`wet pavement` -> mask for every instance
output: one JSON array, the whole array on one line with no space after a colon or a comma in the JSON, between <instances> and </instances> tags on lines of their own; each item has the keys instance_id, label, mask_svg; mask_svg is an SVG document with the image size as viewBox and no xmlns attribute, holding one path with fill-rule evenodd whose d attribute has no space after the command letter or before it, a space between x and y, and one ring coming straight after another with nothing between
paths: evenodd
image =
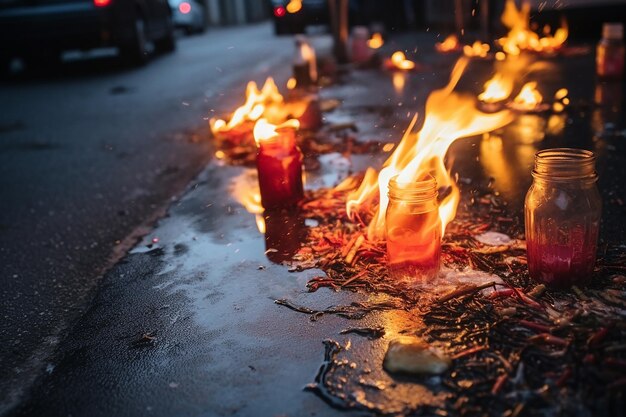
<instances>
[{"instance_id":1,"label":"wet pavement","mask_svg":"<svg viewBox=\"0 0 626 417\"><path fill-rule=\"evenodd\" d=\"M390 410L412 409L423 403L435 407L446 399L437 389L437 379L415 380L393 376L383 371L381 364L389 340L419 322L418 312L383 308L355 321L327 313L312 321L310 316L274 303L281 299L316 310L354 302L387 303L390 296L321 289L310 294L305 287L308 280L323 273L317 270L295 271L272 261L281 261L272 249L279 243L283 252L290 252L291 237L308 226L302 219L293 219L287 232L283 222L266 221L267 235L259 233L254 215L247 212L231 195L235 179L245 175L249 168L233 167L214 159L170 208L167 215L127 256L106 274L94 302L64 340L28 399L11 415L81 416L190 415L221 416L337 415L344 414L304 388L313 381L324 360L324 339L335 339L343 348L344 367L360 369L364 378L352 392L356 399L367 395ZM561 146L582 147L596 151L604 206L602 243L623 244L626 165L626 144L622 128L611 123L623 121L623 109L601 109L592 105L596 89L593 73L593 55L547 60L548 68L535 74L548 98L561 87L569 88L572 104L563 115L522 115L511 125L487 138L460 139L448 152L465 193L476 184L492 181L520 226L523 196L531 182L530 171L536 149ZM433 54L427 49L434 39L420 39L424 70L399 77L376 70L353 71L342 83L323 90L322 97L342 99L342 106L326 116L328 123L354 121L359 128L358 139L397 142L413 111L422 112L426 94L445 84L454 59ZM338 153L323 156L320 171L307 173L309 187L332 186L349 173L383 161L386 155L344 157ZM474 62L459 87L477 94L490 74L490 63ZM342 331L355 327L383 327L385 336L373 339ZM397 42L404 45L414 39L398 37Z\"/></svg>"}]
</instances>

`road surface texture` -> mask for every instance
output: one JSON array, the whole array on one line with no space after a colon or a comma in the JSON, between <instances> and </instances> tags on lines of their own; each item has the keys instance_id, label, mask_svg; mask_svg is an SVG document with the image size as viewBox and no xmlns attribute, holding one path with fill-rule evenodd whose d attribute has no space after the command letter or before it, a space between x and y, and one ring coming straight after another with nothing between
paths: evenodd
<instances>
[{"instance_id":1,"label":"road surface texture","mask_svg":"<svg viewBox=\"0 0 626 417\"><path fill-rule=\"evenodd\" d=\"M318 308L376 299L365 294L323 289L309 294L304 284L321 271L311 270L290 272L269 250L275 242L287 241L297 228L267 223L267 236L258 232L254 215L247 212L230 193L249 170L212 159L179 199L173 201L166 216L124 258L105 274L93 301L60 344L26 399L8 414L12 416L231 416L337 416L345 414L302 388L313 382L323 360L325 339L332 338L349 347L347 367L371 368L361 389L351 394L357 396L376 391L379 381L391 401L411 407L442 402L442 398L424 386L385 374L380 366L388 340L408 328L418 319L415 311L377 311L356 322L328 314L313 322L309 316L275 304L274 299L289 299L296 304ZM500 161L482 153L479 137L455 142L449 153L455 161L454 170L466 184L486 182L495 177L495 186L520 220L523 196L531 181L529 173L536 149L567 145L596 149L605 206L606 239L621 239L625 226L617 222L624 210L614 200L624 197L620 182L626 168L622 143L597 138L593 133L591 112L566 118L541 141L520 142L512 139L545 132L536 115L520 127L505 130ZM353 71L342 83L323 90L323 97L341 99L341 107L326 115L327 124L354 121L359 129L359 140L377 139L383 142L397 142L413 111L422 111L427 93L445 84L454 60L432 54L433 38L428 38L423 44L425 69L402 77L403 81L379 70ZM589 102L594 93L592 56L586 55L557 65L541 83L550 92L567 85L573 98ZM385 155L343 157L340 153L321 156L319 170L308 173L307 187L329 186L338 182L351 169L357 171L384 160ZM459 86L476 94L491 74L491 66L477 61L471 68L473 82ZM340 331L353 326L385 327L386 337L374 340ZM200 117L211 105L189 85L189 95L171 100L190 100ZM270 72L248 67L248 78L258 79ZM414 45L415 37L396 38L402 46ZM191 146L207 160L213 150ZM205 89L211 78L197 75ZM156 154L167 150L166 146L149 148ZM157 71L158 61L144 71ZM388 53L399 46L392 44L385 46ZM182 132L186 123L177 124Z\"/></svg>"},{"instance_id":2,"label":"road surface texture","mask_svg":"<svg viewBox=\"0 0 626 417\"><path fill-rule=\"evenodd\" d=\"M281 75L280 67L292 57L292 38L275 38L268 23L248 27L214 30L203 35L180 39L175 54L155 57L147 67L134 69L122 68L112 59L68 63L53 73L28 76L1 82L0 90L0 258L2 285L0 291L0 340L4 341L0 354L0 411L7 409L44 365L43 361L65 334L67 327L83 312L93 296L101 275L133 243L136 236L162 214L169 201L178 195L209 159L206 119L212 109L218 111L230 108L239 100L246 81L252 77L262 82L267 74Z\"/></svg>"}]
</instances>

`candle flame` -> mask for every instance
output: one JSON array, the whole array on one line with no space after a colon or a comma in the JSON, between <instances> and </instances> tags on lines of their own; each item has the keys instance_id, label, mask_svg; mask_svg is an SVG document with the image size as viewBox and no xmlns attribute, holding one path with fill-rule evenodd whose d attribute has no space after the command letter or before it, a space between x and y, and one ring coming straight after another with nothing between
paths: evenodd
<instances>
[{"instance_id":1,"label":"candle flame","mask_svg":"<svg viewBox=\"0 0 626 417\"><path fill-rule=\"evenodd\" d=\"M285 128L289 128L298 129L300 125L299 121L296 119L291 119L279 125L275 125L269 122L264 118L260 118L255 124L253 130L253 135L257 146L260 142L268 140L278 136L277 130Z\"/></svg>"},{"instance_id":2,"label":"candle flame","mask_svg":"<svg viewBox=\"0 0 626 417\"><path fill-rule=\"evenodd\" d=\"M494 103L502 101L509 97L513 89L513 81L500 74L496 74L484 84L485 89L478 97L479 100L486 103Z\"/></svg>"},{"instance_id":3,"label":"candle flame","mask_svg":"<svg viewBox=\"0 0 626 417\"><path fill-rule=\"evenodd\" d=\"M443 53L450 52L458 50L460 46L458 37L454 34L450 34L443 42L437 42L435 45L436 50Z\"/></svg>"},{"instance_id":4,"label":"candle flame","mask_svg":"<svg viewBox=\"0 0 626 417\"><path fill-rule=\"evenodd\" d=\"M368 46L373 49L378 49L384 45L384 41L381 34L377 32L372 35L372 36L367 42Z\"/></svg>"},{"instance_id":5,"label":"candle flame","mask_svg":"<svg viewBox=\"0 0 626 417\"><path fill-rule=\"evenodd\" d=\"M536 88L537 86L537 82L527 82L529 83L524 84L518 95L515 97L514 102L515 108L526 110L531 110L535 109L538 105L542 103L543 97Z\"/></svg>"},{"instance_id":6,"label":"candle flame","mask_svg":"<svg viewBox=\"0 0 626 417\"><path fill-rule=\"evenodd\" d=\"M393 66L399 69L406 70L410 70L415 68L415 63L407 59L403 51L397 51L392 54L391 58L391 62Z\"/></svg>"},{"instance_id":7,"label":"candle flame","mask_svg":"<svg viewBox=\"0 0 626 417\"><path fill-rule=\"evenodd\" d=\"M379 172L370 167L366 172L365 176L358 189L349 195L346 205L348 215L352 218L358 213L376 212L368 227L368 240L379 240L384 238L385 230L385 215L388 204L388 184L391 178L398 175L398 181L403 183L421 180L431 174L435 178L439 187L450 190L440 202L439 209L442 231L442 237L446 226L455 216L460 197L460 192L444 163L445 156L450 145L458 139L477 135L497 129L509 123L512 119L512 112L505 110L489 115L476 109L474 98L457 93L453 91L468 63L468 59L460 59L455 66L448 85L442 89L433 91L427 99L424 120L421 129L414 133L417 120L417 114L412 120L396 148Z\"/></svg>"},{"instance_id":8,"label":"candle flame","mask_svg":"<svg viewBox=\"0 0 626 417\"><path fill-rule=\"evenodd\" d=\"M559 28L555 31L553 36L550 33L550 27L544 27L544 32L542 36L530 30L530 4L527 0L523 1L520 9L517 8L514 0L507 0L505 6L501 19L502 23L510 30L505 37L499 39L498 42L506 53L512 55L519 55L521 51L525 50L537 52L553 52L561 48L567 39L568 35L568 29L567 24L564 20Z\"/></svg>"},{"instance_id":9,"label":"candle flame","mask_svg":"<svg viewBox=\"0 0 626 417\"><path fill-rule=\"evenodd\" d=\"M490 45L479 41L475 41L472 45L463 45L463 51L464 55L470 57L478 57L482 58L486 57L490 49Z\"/></svg>"}]
</instances>

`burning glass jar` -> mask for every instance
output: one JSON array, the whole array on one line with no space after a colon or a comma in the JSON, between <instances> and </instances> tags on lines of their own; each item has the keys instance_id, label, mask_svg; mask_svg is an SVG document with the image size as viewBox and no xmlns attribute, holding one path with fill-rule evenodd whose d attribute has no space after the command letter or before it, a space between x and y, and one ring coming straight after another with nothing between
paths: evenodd
<instances>
[{"instance_id":1,"label":"burning glass jar","mask_svg":"<svg viewBox=\"0 0 626 417\"><path fill-rule=\"evenodd\" d=\"M593 153L585 150L565 148L556 148L541 151L536 154L533 175L534 181L527 194L525 201L525 222L528 264L530 275L535 280L557 288L563 288L588 282L592 277L596 256L597 244L601 214L601 198L596 185L595 158Z\"/></svg>"},{"instance_id":2,"label":"burning glass jar","mask_svg":"<svg viewBox=\"0 0 626 417\"><path fill-rule=\"evenodd\" d=\"M418 282L436 278L440 264L442 228L438 210L438 196L436 179L431 176L422 181L407 183L399 183L397 175L389 181L389 203L386 213L386 239L389 271L392 277L396 278L414 280Z\"/></svg>"}]
</instances>

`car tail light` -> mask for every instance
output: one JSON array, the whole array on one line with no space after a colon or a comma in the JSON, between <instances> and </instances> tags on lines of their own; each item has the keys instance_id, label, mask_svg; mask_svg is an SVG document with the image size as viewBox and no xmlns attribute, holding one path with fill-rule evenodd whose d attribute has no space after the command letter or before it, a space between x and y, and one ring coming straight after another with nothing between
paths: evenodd
<instances>
[{"instance_id":1,"label":"car tail light","mask_svg":"<svg viewBox=\"0 0 626 417\"><path fill-rule=\"evenodd\" d=\"M187 2L181 2L178 7L179 11L183 14L188 14L191 10L191 4Z\"/></svg>"},{"instance_id":2,"label":"car tail light","mask_svg":"<svg viewBox=\"0 0 626 417\"><path fill-rule=\"evenodd\" d=\"M95 7L106 7L110 5L112 1L113 0L93 0L93 3Z\"/></svg>"},{"instance_id":3,"label":"car tail light","mask_svg":"<svg viewBox=\"0 0 626 417\"><path fill-rule=\"evenodd\" d=\"M286 12L286 10L284 6L275 6L274 9L274 15L279 18L285 16Z\"/></svg>"}]
</instances>

